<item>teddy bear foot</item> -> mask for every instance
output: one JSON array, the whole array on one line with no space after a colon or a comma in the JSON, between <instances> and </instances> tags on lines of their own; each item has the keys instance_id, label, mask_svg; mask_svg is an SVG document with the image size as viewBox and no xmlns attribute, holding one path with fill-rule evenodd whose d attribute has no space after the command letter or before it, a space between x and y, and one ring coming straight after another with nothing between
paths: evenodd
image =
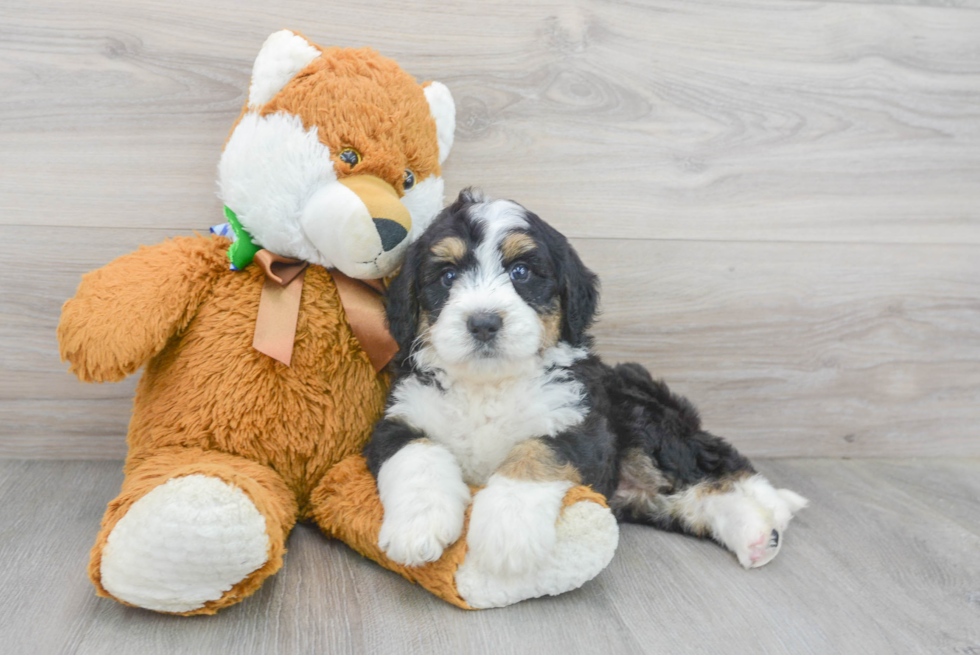
<instances>
[{"instance_id":1,"label":"teddy bear foot","mask_svg":"<svg viewBox=\"0 0 980 655\"><path fill-rule=\"evenodd\" d=\"M479 609L506 606L526 599L549 595L556 595L578 588L601 572L610 562L618 544L619 531L617 522L609 508L590 500L580 500L566 506L556 524L557 539L552 553L529 572L504 574L487 570L477 558L466 558L456 571L455 579L458 592L470 607Z\"/></svg>"},{"instance_id":2,"label":"teddy bear foot","mask_svg":"<svg viewBox=\"0 0 980 655\"><path fill-rule=\"evenodd\" d=\"M269 545L265 518L242 490L217 478L198 474L171 479L158 486L134 503L109 534L101 556L101 585L116 599L135 606L163 612L182 613L198 609L208 602L218 600L234 586L268 561Z\"/></svg>"}]
</instances>

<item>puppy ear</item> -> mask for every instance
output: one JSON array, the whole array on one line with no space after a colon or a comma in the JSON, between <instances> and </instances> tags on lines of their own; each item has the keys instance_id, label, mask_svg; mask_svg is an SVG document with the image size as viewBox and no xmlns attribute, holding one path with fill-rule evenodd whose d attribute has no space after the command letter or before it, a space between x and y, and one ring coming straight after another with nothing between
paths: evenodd
<instances>
[{"instance_id":1,"label":"puppy ear","mask_svg":"<svg viewBox=\"0 0 980 655\"><path fill-rule=\"evenodd\" d=\"M394 359L399 366L410 355L412 345L417 336L419 326L418 283L418 270L420 263L419 240L409 245L405 259L400 270L391 281L386 292L385 303L388 329L400 348Z\"/></svg>"},{"instance_id":2,"label":"puppy ear","mask_svg":"<svg viewBox=\"0 0 980 655\"><path fill-rule=\"evenodd\" d=\"M575 347L588 345L590 338L587 333L596 316L599 297L599 278L584 265L574 249L564 236L560 235L562 247L558 254L560 262L558 267L560 295L562 306L562 340Z\"/></svg>"}]
</instances>

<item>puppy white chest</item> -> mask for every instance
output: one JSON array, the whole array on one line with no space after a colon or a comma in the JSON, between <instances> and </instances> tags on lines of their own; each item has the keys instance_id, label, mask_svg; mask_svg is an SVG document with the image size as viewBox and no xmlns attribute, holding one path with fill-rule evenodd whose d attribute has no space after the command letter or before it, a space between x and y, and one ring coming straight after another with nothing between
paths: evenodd
<instances>
[{"instance_id":1,"label":"puppy white chest","mask_svg":"<svg viewBox=\"0 0 980 655\"><path fill-rule=\"evenodd\" d=\"M566 371L558 369L492 383L465 383L456 381L441 388L434 384L425 384L416 378L409 378L401 382L394 391L394 402L387 411L388 418L398 419L423 432L427 437L449 449L459 461L467 484L482 485L503 461L514 446L530 438L555 435L583 421L587 410L583 403L584 391L582 384L571 378Z\"/></svg>"}]
</instances>

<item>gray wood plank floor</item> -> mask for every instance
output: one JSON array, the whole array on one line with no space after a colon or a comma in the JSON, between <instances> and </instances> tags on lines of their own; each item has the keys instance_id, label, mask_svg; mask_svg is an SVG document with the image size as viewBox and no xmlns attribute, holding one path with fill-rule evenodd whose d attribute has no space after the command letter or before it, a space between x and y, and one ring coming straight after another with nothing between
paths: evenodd
<instances>
[{"instance_id":1,"label":"gray wood plank floor","mask_svg":"<svg viewBox=\"0 0 980 655\"><path fill-rule=\"evenodd\" d=\"M980 144L980 2L965 0L814 2L795 0L646 0L436 0L430 3L325 1L154 0L0 0L0 244L0 442L0 457L121 458L134 382L92 388L75 383L58 360L54 334L61 305L75 290L80 274L131 250L223 220L213 181L222 143L240 109L256 49L273 29L296 28L323 45L373 46L421 79L440 79L454 92L459 111L457 142L444 170L449 194L470 183L522 202L567 233L604 280L604 317L596 329L600 351L612 360L639 360L699 405L710 428L728 436L746 453L762 456L980 455Z\"/></svg>"},{"instance_id":2,"label":"gray wood plank floor","mask_svg":"<svg viewBox=\"0 0 980 655\"><path fill-rule=\"evenodd\" d=\"M133 609L95 596L83 570L105 504L114 496L122 479L119 462L0 461L0 649L7 653L138 653L145 655L188 653L604 653L853 653L862 655L905 653L980 653L980 460L760 460L758 468L779 485L789 486L810 498L812 505L793 522L781 555L764 569L746 572L728 554L711 544L638 526L624 526L620 549L609 568L582 589L559 597L530 601L505 609L467 613L447 605L326 538L310 525L299 526L291 536L285 568L253 597L212 617L179 618Z\"/></svg>"}]
</instances>

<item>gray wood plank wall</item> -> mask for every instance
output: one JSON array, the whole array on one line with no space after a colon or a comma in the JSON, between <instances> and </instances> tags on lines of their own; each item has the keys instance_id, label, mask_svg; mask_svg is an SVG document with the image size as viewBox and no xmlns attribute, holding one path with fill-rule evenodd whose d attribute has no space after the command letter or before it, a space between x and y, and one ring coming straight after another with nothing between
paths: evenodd
<instances>
[{"instance_id":1,"label":"gray wood plank wall","mask_svg":"<svg viewBox=\"0 0 980 655\"><path fill-rule=\"evenodd\" d=\"M221 222L214 180L222 142L243 101L252 59L267 33L290 26L321 44L373 46L422 79L439 79L451 88L459 105L457 145L445 169L449 193L472 183L525 204L567 233L604 281L604 316L596 330L600 351L611 360L639 360L697 402L710 429L728 436L748 454L771 456L980 455L980 4L965 2L804 2L791 0L604 2L593 0L386 2L199 2L8 0L0 2L0 439L0 457L120 457L134 383L88 387L69 377L58 360L54 332L61 303L73 293L80 274L144 244Z\"/></svg>"}]
</instances>

